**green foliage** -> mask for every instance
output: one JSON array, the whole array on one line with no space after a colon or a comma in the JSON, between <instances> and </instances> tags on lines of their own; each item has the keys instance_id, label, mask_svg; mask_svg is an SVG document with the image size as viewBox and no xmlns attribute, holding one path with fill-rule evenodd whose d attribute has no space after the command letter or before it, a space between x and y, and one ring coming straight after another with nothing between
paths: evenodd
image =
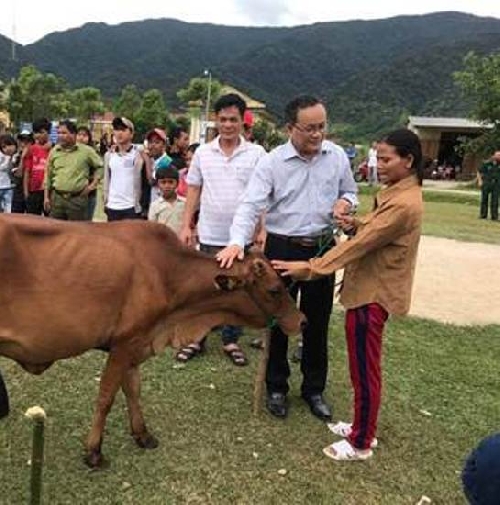
<instances>
[{"instance_id":1,"label":"green foliage","mask_svg":"<svg viewBox=\"0 0 500 505\"><path fill-rule=\"evenodd\" d=\"M141 105L135 117L135 127L137 133L145 134L150 129L156 127L165 128L167 123L167 112L164 99L161 91L157 89L151 89L143 93Z\"/></svg>"},{"instance_id":2,"label":"green foliage","mask_svg":"<svg viewBox=\"0 0 500 505\"><path fill-rule=\"evenodd\" d=\"M21 68L18 78L13 80L9 87L9 100L8 109L13 123L17 124L21 121L26 121L31 122L37 118L44 117L53 118L67 115L71 108L71 101L68 95L68 85L63 79L51 73L44 74L32 65Z\"/></svg>"},{"instance_id":3,"label":"green foliage","mask_svg":"<svg viewBox=\"0 0 500 505\"><path fill-rule=\"evenodd\" d=\"M139 91L135 85L131 84L122 88L120 95L114 103L113 108L116 115L126 117L134 122L142 103L142 99Z\"/></svg>"},{"instance_id":4,"label":"green foliage","mask_svg":"<svg viewBox=\"0 0 500 505\"><path fill-rule=\"evenodd\" d=\"M263 119L258 119L255 123L252 130L253 131L253 135L257 143L261 145L268 151L281 144L286 141L286 135L275 127L273 124Z\"/></svg>"},{"instance_id":5,"label":"green foliage","mask_svg":"<svg viewBox=\"0 0 500 505\"><path fill-rule=\"evenodd\" d=\"M207 77L203 78L198 77L190 79L188 86L179 90L176 95L180 101L186 105L190 102L196 102L200 101L205 104L208 97L208 92L209 80ZM210 79L210 100L212 104L217 100L220 95L222 84L216 79Z\"/></svg>"},{"instance_id":6,"label":"green foliage","mask_svg":"<svg viewBox=\"0 0 500 505\"><path fill-rule=\"evenodd\" d=\"M480 56L470 51L464 59L464 70L453 74L465 94L470 100L472 105L470 114L473 118L486 123L490 123L495 126L475 139L465 141L462 147L466 151L487 155L497 149L500 144L500 52L484 56Z\"/></svg>"},{"instance_id":7,"label":"green foliage","mask_svg":"<svg viewBox=\"0 0 500 505\"><path fill-rule=\"evenodd\" d=\"M371 141L391 129L406 124L408 115L465 116L471 109L470 98L463 97L453 78L453 73L462 70L464 56L472 50L479 55L488 55L500 48L500 20L448 12L419 16L405 16L379 20L325 23L287 28L250 28L184 23L173 20L152 20L113 26L95 23L62 33L54 33L31 45L18 48L20 61L34 63L43 71L55 72L75 87L94 86L102 90L104 97L116 97L125 85L134 84L139 89L157 88L162 91L169 107L195 100L206 101L208 78L198 78L190 89L189 80L208 65L222 82L228 82L258 100L265 102L269 111L281 120L285 103L300 93L316 94L328 104L330 123L343 124L342 138L358 143ZM0 77L14 77L18 71L8 57L9 47L0 36ZM214 79L213 95L215 100L217 83ZM185 93L176 94L183 86Z\"/></svg>"},{"instance_id":8,"label":"green foliage","mask_svg":"<svg viewBox=\"0 0 500 505\"><path fill-rule=\"evenodd\" d=\"M94 114L106 112L100 89L89 87L73 90L70 94L72 104L73 112L72 116L76 117L79 122L88 122Z\"/></svg>"}]
</instances>

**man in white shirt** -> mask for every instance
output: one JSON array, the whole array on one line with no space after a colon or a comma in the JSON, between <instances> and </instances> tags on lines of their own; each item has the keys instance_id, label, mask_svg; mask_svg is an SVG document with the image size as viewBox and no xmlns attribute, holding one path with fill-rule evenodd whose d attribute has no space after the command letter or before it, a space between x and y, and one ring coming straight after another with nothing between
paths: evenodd
<instances>
[{"instance_id":1,"label":"man in white shirt","mask_svg":"<svg viewBox=\"0 0 500 505\"><path fill-rule=\"evenodd\" d=\"M194 246L191 223L198 206L200 211L198 230L200 250L214 255L229 243L229 231L235 211L257 162L266 153L262 147L246 141L242 135L244 117L246 105L243 99L237 94L228 94L219 98L214 106L219 134L214 140L199 147L195 153L187 177L188 189L182 228L179 237L184 244ZM232 326L223 326L222 331L223 349L235 365L247 365L247 360L237 342L242 329ZM202 352L204 344L204 339L200 345L193 344L181 350L177 355L177 360L185 362Z\"/></svg>"},{"instance_id":2,"label":"man in white shirt","mask_svg":"<svg viewBox=\"0 0 500 505\"><path fill-rule=\"evenodd\" d=\"M140 218L141 208L140 202L141 194L141 173L144 162L144 156L132 143L134 132L134 124L125 117L115 117L112 122L113 132L117 147L114 152L107 152L104 159L104 174L103 195L105 212L109 221Z\"/></svg>"},{"instance_id":3,"label":"man in white shirt","mask_svg":"<svg viewBox=\"0 0 500 505\"><path fill-rule=\"evenodd\" d=\"M368 152L368 159L367 163L369 175L368 173L368 179L369 185L375 185L378 183L377 164L377 142L373 142Z\"/></svg>"}]
</instances>

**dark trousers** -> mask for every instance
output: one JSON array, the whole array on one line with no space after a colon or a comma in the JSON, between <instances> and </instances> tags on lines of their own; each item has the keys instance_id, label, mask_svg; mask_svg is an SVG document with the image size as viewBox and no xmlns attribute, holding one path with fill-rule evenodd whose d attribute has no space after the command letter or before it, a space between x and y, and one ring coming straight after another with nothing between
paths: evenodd
<instances>
[{"instance_id":1,"label":"dark trousers","mask_svg":"<svg viewBox=\"0 0 500 505\"><path fill-rule=\"evenodd\" d=\"M350 443L357 449L369 449L372 441L376 434L378 416L381 400L382 378L381 366L382 342L384 327L388 314L383 307L378 304L374 303L346 311L345 326L351 381L354 392L354 419L351 433L348 438Z\"/></svg>"},{"instance_id":2,"label":"dark trousers","mask_svg":"<svg viewBox=\"0 0 500 505\"><path fill-rule=\"evenodd\" d=\"M221 338L223 346L237 343L239 338L242 334L242 328L238 326L224 325L219 327L221 334ZM225 247L213 246L205 244L200 244L200 251L201 251L214 256L221 250ZM206 340L206 336L200 341L200 345L204 345Z\"/></svg>"},{"instance_id":3,"label":"dark trousers","mask_svg":"<svg viewBox=\"0 0 500 505\"><path fill-rule=\"evenodd\" d=\"M307 318L307 325L303 333L303 347L301 363L301 371L303 375L301 390L302 395L306 397L315 394L321 394L325 389L328 366L327 343L330 316L332 309L335 278L333 274L313 281L290 283L290 294L295 300L300 289L300 308ZM270 352L266 375L266 383L268 393L276 392L287 393L289 389L288 380L290 369L287 355L288 351L288 337L279 327L274 327L271 332L270 347ZM319 251L317 247L306 247L281 239L271 234L267 236L265 254L270 259L295 260L307 260L317 255Z\"/></svg>"},{"instance_id":4,"label":"dark trousers","mask_svg":"<svg viewBox=\"0 0 500 505\"><path fill-rule=\"evenodd\" d=\"M490 205L490 216L492 220L498 220L499 195L500 191L500 186L498 183L490 182L484 182L481 191L480 218L486 219L488 215L488 202Z\"/></svg>"},{"instance_id":5,"label":"dark trousers","mask_svg":"<svg viewBox=\"0 0 500 505\"><path fill-rule=\"evenodd\" d=\"M26 211L31 214L38 215L42 215L44 212L44 190L40 191L30 192L26 201Z\"/></svg>"},{"instance_id":6,"label":"dark trousers","mask_svg":"<svg viewBox=\"0 0 500 505\"><path fill-rule=\"evenodd\" d=\"M24 192L22 184L22 181L16 181L15 186L13 190L13 196L11 212L14 213L19 213L24 214L26 211L26 204L24 196Z\"/></svg>"},{"instance_id":7,"label":"dark trousers","mask_svg":"<svg viewBox=\"0 0 500 505\"><path fill-rule=\"evenodd\" d=\"M84 221L88 220L88 198L86 195L76 194L72 194L65 192L59 192L56 190L53 192L51 204L50 217L56 219L74 221Z\"/></svg>"},{"instance_id":8,"label":"dark trousers","mask_svg":"<svg viewBox=\"0 0 500 505\"><path fill-rule=\"evenodd\" d=\"M105 213L109 222L114 221L126 220L131 219L140 219L141 215L135 212L135 208L131 208L118 210L111 209L107 207L105 209Z\"/></svg>"}]
</instances>

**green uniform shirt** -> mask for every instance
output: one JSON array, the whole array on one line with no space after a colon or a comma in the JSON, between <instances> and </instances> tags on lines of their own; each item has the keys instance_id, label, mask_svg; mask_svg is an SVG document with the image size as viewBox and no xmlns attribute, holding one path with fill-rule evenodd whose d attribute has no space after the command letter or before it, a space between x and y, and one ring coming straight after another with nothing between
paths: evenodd
<instances>
[{"instance_id":1,"label":"green uniform shirt","mask_svg":"<svg viewBox=\"0 0 500 505\"><path fill-rule=\"evenodd\" d=\"M45 186L50 190L54 189L60 191L73 192L82 191L88 184L91 172L97 171L99 179L102 179L103 169L103 162L95 150L88 146L78 143L70 148L64 148L58 145L51 150L48 160L45 178Z\"/></svg>"},{"instance_id":2,"label":"green uniform shirt","mask_svg":"<svg viewBox=\"0 0 500 505\"><path fill-rule=\"evenodd\" d=\"M500 184L500 164L494 161L488 161L482 165L479 171L482 177L484 183Z\"/></svg>"}]
</instances>

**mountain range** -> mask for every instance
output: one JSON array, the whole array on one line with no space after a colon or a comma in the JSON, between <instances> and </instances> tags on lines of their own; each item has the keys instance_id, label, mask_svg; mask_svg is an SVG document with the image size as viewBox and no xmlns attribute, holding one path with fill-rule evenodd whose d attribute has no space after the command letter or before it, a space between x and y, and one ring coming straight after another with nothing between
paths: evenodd
<instances>
[{"instance_id":1,"label":"mountain range","mask_svg":"<svg viewBox=\"0 0 500 505\"><path fill-rule=\"evenodd\" d=\"M463 57L471 50L484 55L500 51L500 20L453 12L443 12L418 16L402 16L380 20L318 23L287 28L235 27L203 23L188 23L170 19L149 20L112 25L92 23L63 32L52 33L32 44L17 47L17 62L10 59L11 40L0 36L0 78L7 79L16 75L21 66L29 64L64 77L73 87L96 86L109 98L116 96L125 84L136 84L140 89L160 88L170 106L177 106L176 90L187 85L190 78L203 75L204 69L210 68L213 76L266 103L270 112L280 119L286 101L301 93L317 94L328 104L330 120L349 135L368 138L404 121L407 115L467 115L468 105L453 82L453 72L462 68Z\"/></svg>"}]
</instances>

